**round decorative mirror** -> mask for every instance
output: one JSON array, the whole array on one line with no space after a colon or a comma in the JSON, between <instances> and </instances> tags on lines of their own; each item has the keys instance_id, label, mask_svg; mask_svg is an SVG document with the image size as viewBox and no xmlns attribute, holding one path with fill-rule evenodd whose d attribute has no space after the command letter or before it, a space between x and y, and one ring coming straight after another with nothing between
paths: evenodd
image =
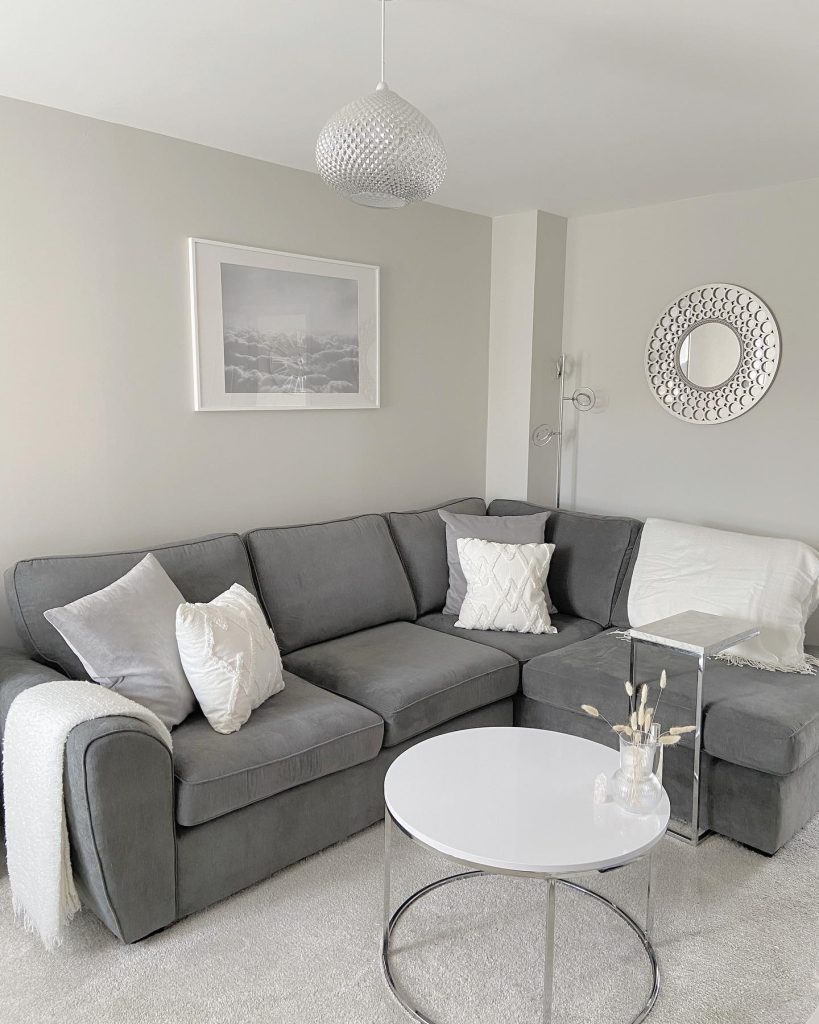
<instances>
[{"instance_id":1,"label":"round decorative mirror","mask_svg":"<svg viewBox=\"0 0 819 1024\"><path fill-rule=\"evenodd\" d=\"M779 331L771 311L757 296L743 288L726 284L709 284L683 293L662 314L655 325L647 345L645 367L648 382L655 396L666 411L686 421L705 425L723 422L743 414L761 399L772 383L778 367L780 352Z\"/></svg>"}]
</instances>

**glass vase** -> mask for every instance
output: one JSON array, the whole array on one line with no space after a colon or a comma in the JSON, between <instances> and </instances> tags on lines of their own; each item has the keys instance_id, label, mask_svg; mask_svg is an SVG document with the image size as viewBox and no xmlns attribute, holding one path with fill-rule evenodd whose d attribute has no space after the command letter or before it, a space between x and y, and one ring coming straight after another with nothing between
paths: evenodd
<instances>
[{"instance_id":1,"label":"glass vase","mask_svg":"<svg viewBox=\"0 0 819 1024\"><path fill-rule=\"evenodd\" d=\"M612 777L611 786L612 799L627 812L638 814L649 814L655 809L662 796L662 785L654 769L658 746L659 728L653 726L649 734L641 736L638 740L620 734L620 765Z\"/></svg>"}]
</instances>

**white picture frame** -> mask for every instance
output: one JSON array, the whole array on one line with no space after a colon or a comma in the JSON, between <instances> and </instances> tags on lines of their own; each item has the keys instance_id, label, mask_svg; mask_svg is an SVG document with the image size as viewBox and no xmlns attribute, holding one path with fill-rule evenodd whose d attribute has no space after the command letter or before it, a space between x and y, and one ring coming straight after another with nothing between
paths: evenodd
<instances>
[{"instance_id":1,"label":"white picture frame","mask_svg":"<svg viewBox=\"0 0 819 1024\"><path fill-rule=\"evenodd\" d=\"M196 411L230 411L354 409L379 408L379 267L190 237L189 253L194 382L194 407Z\"/></svg>"}]
</instances>

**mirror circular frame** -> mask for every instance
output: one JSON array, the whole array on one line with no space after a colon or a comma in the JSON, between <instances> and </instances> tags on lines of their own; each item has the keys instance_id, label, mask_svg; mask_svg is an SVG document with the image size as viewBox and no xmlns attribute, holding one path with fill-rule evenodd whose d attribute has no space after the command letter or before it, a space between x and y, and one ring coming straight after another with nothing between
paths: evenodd
<instances>
[{"instance_id":1,"label":"mirror circular frame","mask_svg":"<svg viewBox=\"0 0 819 1024\"><path fill-rule=\"evenodd\" d=\"M771 310L757 295L739 286L722 283L710 283L683 292L659 316L648 339L644 367L648 384L659 404L670 414L686 422L702 425L714 425L734 419L748 411L764 397L774 380L780 362L781 344L778 326ZM708 323L720 323L731 329L739 341L740 351L738 364L731 376L718 385L705 387L694 384L683 374L679 361L681 344L696 328Z\"/></svg>"}]
</instances>

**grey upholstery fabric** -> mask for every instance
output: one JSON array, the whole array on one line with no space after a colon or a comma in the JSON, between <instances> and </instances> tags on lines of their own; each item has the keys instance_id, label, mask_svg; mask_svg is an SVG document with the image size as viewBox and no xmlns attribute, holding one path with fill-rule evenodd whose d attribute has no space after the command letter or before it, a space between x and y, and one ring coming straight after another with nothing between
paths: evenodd
<instances>
[{"instance_id":1,"label":"grey upholstery fabric","mask_svg":"<svg viewBox=\"0 0 819 1024\"><path fill-rule=\"evenodd\" d=\"M496 515L476 517L446 510L439 510L439 515L446 527L446 554L449 573L449 585L443 610L444 614L459 614L467 592L468 584L461 564L457 540L473 538L500 543L518 544L543 543L545 523L550 514L547 510L527 515L500 516ZM550 599L548 585L543 585L547 608L550 613L556 610Z\"/></svg>"},{"instance_id":2,"label":"grey upholstery fabric","mask_svg":"<svg viewBox=\"0 0 819 1024\"><path fill-rule=\"evenodd\" d=\"M533 634L480 630L468 630L454 627L458 616L432 613L417 619L417 624L501 650L521 662L525 662L542 654L565 647L599 633L602 627L593 622L559 614L552 616L552 623L559 631L555 634Z\"/></svg>"},{"instance_id":3,"label":"grey upholstery fabric","mask_svg":"<svg viewBox=\"0 0 819 1024\"><path fill-rule=\"evenodd\" d=\"M396 622L366 630L291 653L285 659L285 667L298 675L367 707L382 717L385 723L384 745L392 746L469 711L512 695L517 690L519 674L517 662L502 652L409 623Z\"/></svg>"},{"instance_id":4,"label":"grey upholstery fabric","mask_svg":"<svg viewBox=\"0 0 819 1024\"><path fill-rule=\"evenodd\" d=\"M641 535L641 530L637 535L626 563L622 581L615 603L612 616L612 625L620 629L627 629L631 625L628 613L628 598L630 587L639 550Z\"/></svg>"},{"instance_id":5,"label":"grey upholstery fabric","mask_svg":"<svg viewBox=\"0 0 819 1024\"><path fill-rule=\"evenodd\" d=\"M131 570L111 585L68 604L45 612L46 619L61 635L80 659L89 679L115 691L149 709L170 729L185 719L197 704L181 662L176 637L176 611L185 600L156 558L149 554Z\"/></svg>"},{"instance_id":6,"label":"grey upholstery fabric","mask_svg":"<svg viewBox=\"0 0 819 1024\"><path fill-rule=\"evenodd\" d=\"M176 780L176 821L183 826L196 825L327 774L333 773L375 757L382 745L383 723L377 714L285 672L285 689L262 704L238 732L227 735L216 733L202 715L193 715L174 732L174 760Z\"/></svg>"},{"instance_id":7,"label":"grey upholstery fabric","mask_svg":"<svg viewBox=\"0 0 819 1024\"><path fill-rule=\"evenodd\" d=\"M553 511L546 523L545 541L556 545L549 572L549 590L556 607L562 613L592 620L603 626L610 625L615 598L619 592L629 556L642 524L631 518L593 515L561 509ZM495 500L489 506L488 515L524 515L543 510L541 506L521 501Z\"/></svg>"},{"instance_id":8,"label":"grey upholstery fabric","mask_svg":"<svg viewBox=\"0 0 819 1024\"><path fill-rule=\"evenodd\" d=\"M380 515L365 515L359 517L312 525L254 530L247 534L246 539L262 599L282 653L396 620L412 620L417 616L411 588L385 519Z\"/></svg>"},{"instance_id":9,"label":"grey upholstery fabric","mask_svg":"<svg viewBox=\"0 0 819 1024\"><path fill-rule=\"evenodd\" d=\"M384 819L383 784L386 771L396 757L415 742L456 729L512 725L512 700L507 699L461 716L404 744L383 749L376 758L334 774L325 776L196 827L178 829L179 913L181 917L199 910L269 876L276 871Z\"/></svg>"},{"instance_id":10,"label":"grey upholstery fabric","mask_svg":"<svg viewBox=\"0 0 819 1024\"><path fill-rule=\"evenodd\" d=\"M132 942L173 922L177 918L176 895L176 860L172 756L162 740L144 723L125 717L109 717L83 723L70 732L65 754L65 799L73 868L81 898L122 941Z\"/></svg>"},{"instance_id":11,"label":"grey upholstery fabric","mask_svg":"<svg viewBox=\"0 0 819 1024\"><path fill-rule=\"evenodd\" d=\"M3 646L0 650L0 739L4 732L6 719L13 700L22 692L32 686L64 678L60 672L48 666L32 660L22 652Z\"/></svg>"},{"instance_id":12,"label":"grey upholstery fabric","mask_svg":"<svg viewBox=\"0 0 819 1024\"><path fill-rule=\"evenodd\" d=\"M762 772L784 775L799 769L819 752L819 686L814 676L768 672L709 659L704 685L703 748L713 757ZM544 655L532 661L524 668L522 689L526 696L575 713L582 703L594 704L610 721L623 721L627 700L622 683L629 675L629 643L612 633L604 633L555 654ZM637 652L637 683L657 681L663 667L668 671L668 684L657 719L664 726L692 723L696 683L696 660L676 652L640 645ZM683 737L682 745L691 746L691 735ZM679 747L669 753L669 759L677 754Z\"/></svg>"},{"instance_id":13,"label":"grey upholstery fabric","mask_svg":"<svg viewBox=\"0 0 819 1024\"><path fill-rule=\"evenodd\" d=\"M176 863L173 809L173 771L171 755L166 746L144 722L117 716L97 719L77 726L69 735L66 746L64 776L66 809L74 875L82 900L122 941L133 941L176 920ZM56 670L32 661L19 652L0 648L0 733L13 700L28 687L62 678Z\"/></svg>"},{"instance_id":14,"label":"grey upholstery fabric","mask_svg":"<svg viewBox=\"0 0 819 1024\"><path fill-rule=\"evenodd\" d=\"M713 758L705 754L702 761L702 781L700 811L701 825L767 854L774 854L809 820L819 811L819 754L788 775L774 775ZM581 713L560 709L541 701L519 696L516 709L516 725L569 733L614 746L615 740L600 723ZM673 817L690 822L693 751L689 748L674 747L664 758L663 784L669 795Z\"/></svg>"},{"instance_id":15,"label":"grey upholstery fabric","mask_svg":"<svg viewBox=\"0 0 819 1024\"><path fill-rule=\"evenodd\" d=\"M126 552L37 558L20 561L6 572L6 591L18 633L27 650L41 660L56 666L69 678L87 678L83 666L56 630L42 616L47 609L64 605L108 586L131 569L152 551L187 602L208 602L237 582L256 594L247 553L239 535L223 534L197 540Z\"/></svg>"},{"instance_id":16,"label":"grey upholstery fabric","mask_svg":"<svg viewBox=\"0 0 819 1024\"><path fill-rule=\"evenodd\" d=\"M438 513L438 508L453 512L481 516L486 514L486 504L482 498L466 498L452 501L423 511L390 513L387 517L392 535L411 583L419 616L440 609L444 606L449 579L447 558L445 525Z\"/></svg>"}]
</instances>

